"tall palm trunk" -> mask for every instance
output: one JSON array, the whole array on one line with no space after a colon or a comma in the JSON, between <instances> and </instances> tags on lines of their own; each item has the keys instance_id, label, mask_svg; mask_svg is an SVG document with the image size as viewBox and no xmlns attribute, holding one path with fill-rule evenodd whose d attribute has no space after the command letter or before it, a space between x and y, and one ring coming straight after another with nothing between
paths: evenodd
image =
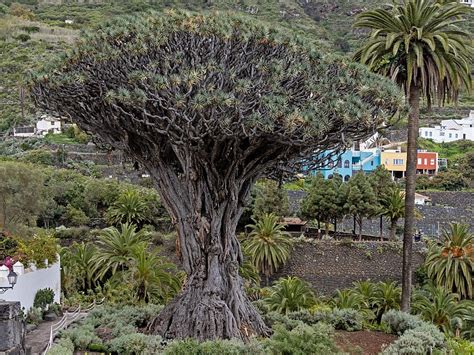
<instances>
[{"instance_id":1,"label":"tall palm trunk","mask_svg":"<svg viewBox=\"0 0 474 355\"><path fill-rule=\"evenodd\" d=\"M417 145L419 118L419 111L420 89L415 82L410 85L409 99L410 111L408 124L407 158L406 181L405 204L405 218L404 227L403 250L402 283L401 311L410 312L410 304L412 280L412 254L413 238L415 227L415 200L416 178Z\"/></svg>"}]
</instances>

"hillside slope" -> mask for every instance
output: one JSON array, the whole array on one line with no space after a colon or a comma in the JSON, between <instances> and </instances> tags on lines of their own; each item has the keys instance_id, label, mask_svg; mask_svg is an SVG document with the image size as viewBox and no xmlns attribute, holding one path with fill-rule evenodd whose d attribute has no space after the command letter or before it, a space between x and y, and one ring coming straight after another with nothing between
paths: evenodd
<instances>
[{"instance_id":1,"label":"hillside slope","mask_svg":"<svg viewBox=\"0 0 474 355\"><path fill-rule=\"evenodd\" d=\"M26 97L23 112L20 97L21 88L24 87L28 72L38 68L53 56L61 54L74 40L81 30L91 29L114 16L138 13L152 9L158 11L171 8L178 8L193 11L229 12L244 14L271 24L277 24L309 37L318 42L323 50L341 53L350 53L358 47L364 35L364 31L352 29L352 24L357 14L365 10L379 6L381 2L373 0L253 0L157 0L153 1L137 0L90 0L86 1L60 0L17 0L15 5L12 0L3 0L0 6L0 136L13 126L26 123L35 119L36 115L33 108Z\"/></svg>"}]
</instances>

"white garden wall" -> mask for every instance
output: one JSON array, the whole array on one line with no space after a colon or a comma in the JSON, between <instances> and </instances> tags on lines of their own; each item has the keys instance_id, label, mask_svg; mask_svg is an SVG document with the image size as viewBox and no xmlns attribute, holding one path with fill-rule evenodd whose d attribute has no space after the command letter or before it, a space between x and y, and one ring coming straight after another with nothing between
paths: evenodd
<instances>
[{"instance_id":1,"label":"white garden wall","mask_svg":"<svg viewBox=\"0 0 474 355\"><path fill-rule=\"evenodd\" d=\"M60 302L61 287L60 276L60 263L59 261L47 268L31 271L25 270L24 274L18 276L17 283L13 289L7 290L4 294L0 294L0 299L8 301L18 301L21 303L21 307L28 311L33 305L35 295L38 290L46 288L50 288L55 292L54 301L58 303ZM7 278L0 278L0 286L9 286Z\"/></svg>"}]
</instances>

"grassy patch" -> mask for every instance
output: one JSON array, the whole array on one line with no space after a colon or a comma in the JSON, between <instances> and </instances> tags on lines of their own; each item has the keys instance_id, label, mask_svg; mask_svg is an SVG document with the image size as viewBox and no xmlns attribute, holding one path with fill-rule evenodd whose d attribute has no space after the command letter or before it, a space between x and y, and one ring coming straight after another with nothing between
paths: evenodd
<instances>
[{"instance_id":1,"label":"grassy patch","mask_svg":"<svg viewBox=\"0 0 474 355\"><path fill-rule=\"evenodd\" d=\"M469 140L461 140L453 142L445 143L436 143L431 140L427 139L419 138L418 145L420 149L425 149L432 152L438 152L440 157L444 158L453 159L458 158L462 156L467 152L474 151L474 142Z\"/></svg>"}]
</instances>

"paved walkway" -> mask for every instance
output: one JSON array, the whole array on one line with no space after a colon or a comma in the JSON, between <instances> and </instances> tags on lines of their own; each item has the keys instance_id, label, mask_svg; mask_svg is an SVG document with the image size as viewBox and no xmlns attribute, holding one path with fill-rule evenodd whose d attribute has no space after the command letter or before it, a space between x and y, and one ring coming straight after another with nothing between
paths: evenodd
<instances>
[{"instance_id":1,"label":"paved walkway","mask_svg":"<svg viewBox=\"0 0 474 355\"><path fill-rule=\"evenodd\" d=\"M31 348L31 354L33 355L42 354L47 345L49 341L51 326L55 324L58 320L53 321L43 322L37 326L37 328L30 332L26 334L25 344L27 348Z\"/></svg>"},{"instance_id":2,"label":"paved walkway","mask_svg":"<svg viewBox=\"0 0 474 355\"><path fill-rule=\"evenodd\" d=\"M62 319L60 318L53 321L46 321L39 324L37 328L32 331L27 333L25 341L26 348L31 348L31 355L42 355L47 346L49 341L50 335L51 327L57 323ZM80 320L87 316L87 312L81 312L81 315L75 321L67 322L65 328L71 325L71 324Z\"/></svg>"}]
</instances>

